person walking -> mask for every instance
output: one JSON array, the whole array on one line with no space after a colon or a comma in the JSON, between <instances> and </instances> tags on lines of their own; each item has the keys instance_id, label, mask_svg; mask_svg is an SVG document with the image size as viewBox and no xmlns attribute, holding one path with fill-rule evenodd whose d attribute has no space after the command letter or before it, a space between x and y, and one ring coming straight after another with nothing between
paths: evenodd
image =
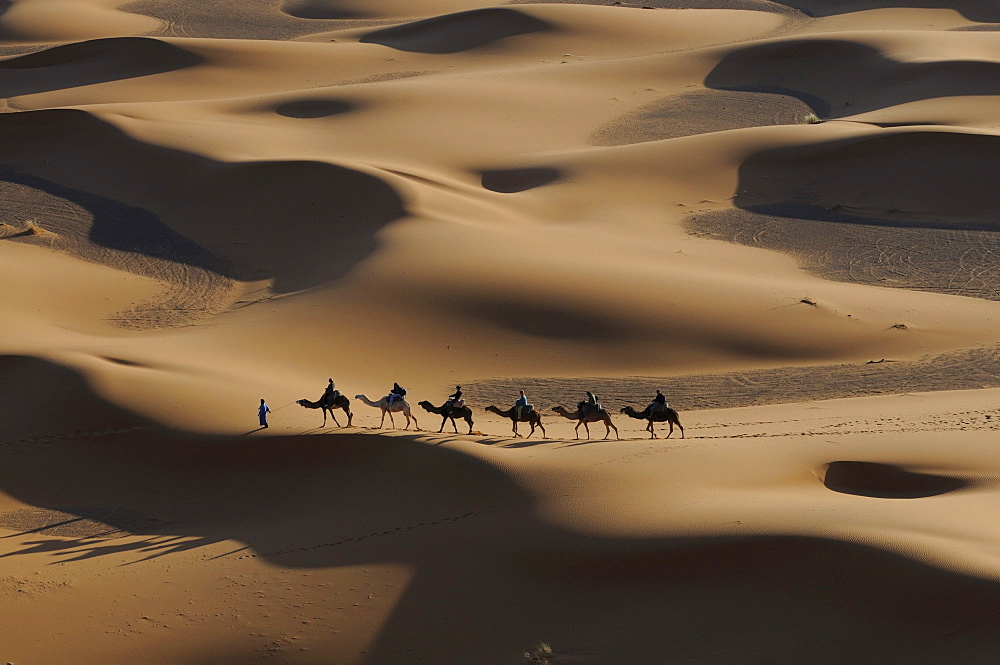
<instances>
[{"instance_id":1,"label":"person walking","mask_svg":"<svg viewBox=\"0 0 1000 665\"><path fill-rule=\"evenodd\" d=\"M259 423L261 428L268 428L267 415L271 411L263 398L261 398L259 407L258 411L259 419Z\"/></svg>"}]
</instances>

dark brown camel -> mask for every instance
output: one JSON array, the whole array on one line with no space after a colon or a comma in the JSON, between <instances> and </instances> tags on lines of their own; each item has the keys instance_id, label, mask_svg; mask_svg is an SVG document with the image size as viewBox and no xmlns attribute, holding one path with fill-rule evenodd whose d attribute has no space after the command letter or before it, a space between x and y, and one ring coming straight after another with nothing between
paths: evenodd
<instances>
[{"instance_id":1,"label":"dark brown camel","mask_svg":"<svg viewBox=\"0 0 1000 665\"><path fill-rule=\"evenodd\" d=\"M439 432L442 432L446 422L450 419L452 423L456 433L458 433L456 422L456 418L464 419L469 425L469 434L471 434L473 426L472 411L469 407L463 406L460 408L451 408L449 413L445 414L444 405L437 407L427 400L418 402L418 405L422 407L427 411L434 414L442 415L442 423Z\"/></svg>"},{"instance_id":2,"label":"dark brown camel","mask_svg":"<svg viewBox=\"0 0 1000 665\"><path fill-rule=\"evenodd\" d=\"M313 409L321 409L323 413L323 426L326 426L327 411L339 428L340 425L333 412L336 409L343 409L348 417L347 427L352 427L352 423L353 415L350 409L350 401L345 395L339 394L330 405L321 400L314 402L307 399L296 400L298 404L306 408Z\"/></svg>"},{"instance_id":3,"label":"dark brown camel","mask_svg":"<svg viewBox=\"0 0 1000 665\"><path fill-rule=\"evenodd\" d=\"M486 407L486 411L492 412L505 418L509 418L512 422L513 432L516 437L522 437L517 431L517 422L526 422L530 424L531 428L528 438L534 433L536 426L541 429L543 437L547 437L544 426L542 424L540 416L534 409L523 408L519 418L517 415L517 407L504 411L493 405Z\"/></svg>"},{"instance_id":4,"label":"dark brown camel","mask_svg":"<svg viewBox=\"0 0 1000 665\"><path fill-rule=\"evenodd\" d=\"M672 407L667 407L651 411L651 406L640 412L635 411L631 406L625 406L620 412L632 418L648 420L648 424L646 430L650 432L652 438L658 438L654 431L653 426L653 422L666 422L671 426L666 438L669 438L673 431L675 424L680 430L681 434L681 438L684 438L684 429L679 420L677 412Z\"/></svg>"},{"instance_id":5,"label":"dark brown camel","mask_svg":"<svg viewBox=\"0 0 1000 665\"><path fill-rule=\"evenodd\" d=\"M581 424L584 425L588 439L590 438L589 427L588 423L595 422L603 422L606 426L606 431L605 440L609 437L612 428L616 434L616 439L620 440L618 430L611 420L610 416L604 408L588 411L584 414L580 406L575 412L570 412L561 406L555 406L552 410L564 417L569 419L578 421L575 428L576 438L579 439L578 430Z\"/></svg>"}]
</instances>

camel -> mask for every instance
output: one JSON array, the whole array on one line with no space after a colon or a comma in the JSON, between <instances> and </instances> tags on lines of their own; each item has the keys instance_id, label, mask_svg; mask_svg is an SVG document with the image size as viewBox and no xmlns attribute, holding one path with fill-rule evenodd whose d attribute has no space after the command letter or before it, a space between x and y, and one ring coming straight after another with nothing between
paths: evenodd
<instances>
[{"instance_id":1,"label":"camel","mask_svg":"<svg viewBox=\"0 0 1000 665\"><path fill-rule=\"evenodd\" d=\"M511 420L515 437L522 437L517 431L517 422L528 422L532 428L527 438L529 438L534 433L536 426L541 429L543 437L547 437L544 426L542 425L540 415L533 409L523 408L519 418L517 415L517 406L505 411L491 404L486 410Z\"/></svg>"},{"instance_id":2,"label":"camel","mask_svg":"<svg viewBox=\"0 0 1000 665\"><path fill-rule=\"evenodd\" d=\"M340 394L334 399L332 404L328 404L322 400L314 402L307 399L301 399L295 402L306 408L313 409L321 409L323 413L323 426L325 427L328 413L339 428L341 426L333 413L334 409L343 409L348 417L347 427L353 427L352 423L353 415L350 409L350 400L345 396Z\"/></svg>"},{"instance_id":3,"label":"camel","mask_svg":"<svg viewBox=\"0 0 1000 665\"><path fill-rule=\"evenodd\" d=\"M393 416L394 412L402 412L406 418L407 423L404 429L408 429L410 424L410 420L412 420L417 430L419 427L416 417L411 414L410 405L402 398L396 400L390 405L388 402L388 396L382 398L376 402L371 401L365 394L359 394L355 397L367 405L372 407L381 409L382 413L382 419L378 428L382 428L387 412L393 427L395 427Z\"/></svg>"},{"instance_id":4,"label":"camel","mask_svg":"<svg viewBox=\"0 0 1000 665\"><path fill-rule=\"evenodd\" d=\"M449 417L457 434L458 433L457 426L455 421L456 417L464 419L469 424L469 434L471 434L473 426L472 411L469 407L465 406L450 409L450 413L445 414L444 406L436 407L427 400L418 402L418 405L422 407L427 411L434 414L442 415L442 423L438 433L443 432L443 428Z\"/></svg>"},{"instance_id":5,"label":"camel","mask_svg":"<svg viewBox=\"0 0 1000 665\"><path fill-rule=\"evenodd\" d=\"M651 406L647 406L646 409L640 412L635 411L631 406L625 406L620 412L632 418L648 420L648 424L646 430L650 432L652 438L658 438L654 431L653 426L653 422L666 422L671 426L666 438L672 434L675 424L680 430L681 434L681 438L684 438L684 429L679 420L677 412L672 407L667 407L653 411L651 411Z\"/></svg>"},{"instance_id":6,"label":"camel","mask_svg":"<svg viewBox=\"0 0 1000 665\"><path fill-rule=\"evenodd\" d=\"M576 432L576 438L579 439L578 430L581 424L584 425L588 439L590 438L589 427L588 423L602 421L606 426L606 431L605 440L609 437L612 428L616 433L616 437L619 441L620 438L617 427L614 425L608 412L603 408L596 410L589 411L586 415L582 415L582 407L580 407L574 412L570 412L561 406L555 406L552 410L564 417L569 419L578 421L574 431Z\"/></svg>"}]
</instances>

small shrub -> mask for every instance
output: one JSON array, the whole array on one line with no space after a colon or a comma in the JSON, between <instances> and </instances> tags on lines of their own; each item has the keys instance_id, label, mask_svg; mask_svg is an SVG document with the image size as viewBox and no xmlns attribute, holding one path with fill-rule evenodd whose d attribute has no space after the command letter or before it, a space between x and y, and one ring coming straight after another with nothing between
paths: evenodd
<instances>
[{"instance_id":1,"label":"small shrub","mask_svg":"<svg viewBox=\"0 0 1000 665\"><path fill-rule=\"evenodd\" d=\"M27 220L25 223L26 227L25 232L28 235L49 235L52 233L44 229L40 226L33 220Z\"/></svg>"},{"instance_id":2,"label":"small shrub","mask_svg":"<svg viewBox=\"0 0 1000 665\"><path fill-rule=\"evenodd\" d=\"M527 662L538 665L551 665L555 663L553 650L549 644L543 642L538 645L533 652L525 652L524 656Z\"/></svg>"},{"instance_id":3,"label":"small shrub","mask_svg":"<svg viewBox=\"0 0 1000 665\"><path fill-rule=\"evenodd\" d=\"M814 113L809 113L804 118L804 122L808 124L818 124L824 122L819 116Z\"/></svg>"}]
</instances>

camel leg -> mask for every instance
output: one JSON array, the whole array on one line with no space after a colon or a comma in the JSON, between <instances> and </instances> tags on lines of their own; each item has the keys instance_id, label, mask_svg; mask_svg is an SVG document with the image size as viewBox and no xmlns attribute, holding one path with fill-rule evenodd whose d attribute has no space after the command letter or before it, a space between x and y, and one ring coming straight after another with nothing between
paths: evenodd
<instances>
[{"instance_id":1,"label":"camel leg","mask_svg":"<svg viewBox=\"0 0 1000 665\"><path fill-rule=\"evenodd\" d=\"M527 438L531 438L535 430L535 424L534 422L530 422L531 429Z\"/></svg>"},{"instance_id":2,"label":"camel leg","mask_svg":"<svg viewBox=\"0 0 1000 665\"><path fill-rule=\"evenodd\" d=\"M574 429L576 435L575 438L577 439L581 438L579 436L578 430L581 424L585 424L584 423L581 419L577 424ZM588 430L588 439L589 437L589 428Z\"/></svg>"},{"instance_id":3,"label":"camel leg","mask_svg":"<svg viewBox=\"0 0 1000 665\"><path fill-rule=\"evenodd\" d=\"M321 411L323 416L323 422L322 427L325 427L326 425L327 416L325 407L321 407Z\"/></svg>"},{"instance_id":4,"label":"camel leg","mask_svg":"<svg viewBox=\"0 0 1000 665\"><path fill-rule=\"evenodd\" d=\"M335 414L333 413L333 409L329 409L328 408L330 417L331 417L339 429L340 425L339 422L336 418Z\"/></svg>"},{"instance_id":5,"label":"camel leg","mask_svg":"<svg viewBox=\"0 0 1000 665\"><path fill-rule=\"evenodd\" d=\"M352 427L352 423L353 415L351 411L347 408L344 409L348 419L347 423L347 427Z\"/></svg>"},{"instance_id":6,"label":"camel leg","mask_svg":"<svg viewBox=\"0 0 1000 665\"><path fill-rule=\"evenodd\" d=\"M469 418L465 419L469 426L469 432L467 433L471 434L473 429L473 425L474 423L470 416Z\"/></svg>"},{"instance_id":7,"label":"camel leg","mask_svg":"<svg viewBox=\"0 0 1000 665\"><path fill-rule=\"evenodd\" d=\"M451 418L451 423L452 421L453 428L456 434L458 433L457 426L456 422L454 418Z\"/></svg>"},{"instance_id":8,"label":"camel leg","mask_svg":"<svg viewBox=\"0 0 1000 665\"><path fill-rule=\"evenodd\" d=\"M394 430L395 428L393 411L389 411L387 412L390 418L391 426Z\"/></svg>"},{"instance_id":9,"label":"camel leg","mask_svg":"<svg viewBox=\"0 0 1000 665\"><path fill-rule=\"evenodd\" d=\"M384 421L387 411L383 409L382 412L382 416L379 427L377 428L382 428L384 424Z\"/></svg>"},{"instance_id":10,"label":"camel leg","mask_svg":"<svg viewBox=\"0 0 1000 665\"><path fill-rule=\"evenodd\" d=\"M546 432L539 419L537 423L538 428L540 428L542 433L543 438L547 438L547 436Z\"/></svg>"},{"instance_id":11,"label":"camel leg","mask_svg":"<svg viewBox=\"0 0 1000 665\"><path fill-rule=\"evenodd\" d=\"M442 420L441 426L439 429L439 433L442 433L445 425L449 417L445 416L444 416Z\"/></svg>"},{"instance_id":12,"label":"camel leg","mask_svg":"<svg viewBox=\"0 0 1000 665\"><path fill-rule=\"evenodd\" d=\"M521 436L517 431L517 421L516 419L512 419L512 423L513 425L512 430L516 438L522 438L522 434Z\"/></svg>"},{"instance_id":13,"label":"camel leg","mask_svg":"<svg viewBox=\"0 0 1000 665\"><path fill-rule=\"evenodd\" d=\"M605 438L606 439L608 438L610 431L613 428L616 433L616 439L620 441L620 436L617 428L609 419L605 422L607 430Z\"/></svg>"},{"instance_id":14,"label":"camel leg","mask_svg":"<svg viewBox=\"0 0 1000 665\"><path fill-rule=\"evenodd\" d=\"M589 429L589 425L585 420L580 422L584 425L588 441L591 437L590 436Z\"/></svg>"},{"instance_id":15,"label":"camel leg","mask_svg":"<svg viewBox=\"0 0 1000 665\"><path fill-rule=\"evenodd\" d=\"M651 435L651 439L658 438L656 434L655 434L653 422L654 421L650 420L646 429L650 432ZM672 432L672 427L671 430ZM669 433L668 436L669 438Z\"/></svg>"}]
</instances>

